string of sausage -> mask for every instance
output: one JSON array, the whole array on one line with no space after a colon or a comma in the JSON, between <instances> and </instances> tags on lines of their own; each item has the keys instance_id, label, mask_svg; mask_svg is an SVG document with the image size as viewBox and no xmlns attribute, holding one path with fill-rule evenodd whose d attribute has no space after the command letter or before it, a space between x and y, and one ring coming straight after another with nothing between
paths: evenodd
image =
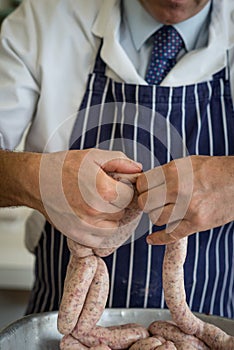
<instances>
[{"instance_id":1,"label":"string of sausage","mask_svg":"<svg viewBox=\"0 0 234 350\"><path fill-rule=\"evenodd\" d=\"M184 284L184 272L183 267L187 252L187 238L183 238L175 243L167 245L164 259L163 270L163 275L165 299L173 320L179 328L182 331L188 335L194 335L205 343L211 350L230 350L234 349L234 337L227 334L225 332L214 325L204 322L195 316L190 310L186 302L186 298ZM148 330L153 334L158 333L157 329L158 327L156 323L152 323Z\"/></svg>"},{"instance_id":2,"label":"string of sausage","mask_svg":"<svg viewBox=\"0 0 234 350\"><path fill-rule=\"evenodd\" d=\"M98 350L113 349L127 349L138 340L149 336L147 329L141 325L131 324L114 327L101 327L96 325L104 311L109 291L109 277L105 262L100 258L109 255L127 240L138 224L141 214L137 202L137 195L136 192L128 208L126 208L125 219L121 222L117 234L108 241L104 242L104 246L111 247L109 248L91 249L80 245L69 239L67 240L69 249L71 254L67 270L62 300L60 306L58 317L58 328L60 332L65 335L60 344L60 349L67 350L80 349L94 349ZM134 184L136 175L124 177ZM112 174L117 180L123 180L124 176Z\"/></svg>"},{"instance_id":3,"label":"string of sausage","mask_svg":"<svg viewBox=\"0 0 234 350\"><path fill-rule=\"evenodd\" d=\"M68 245L71 255L67 270L63 295L58 316L58 329L64 336L60 344L60 350L80 350L87 349L100 350L117 349L144 350L162 350L166 349L189 350L223 349L228 350L234 349L234 338L228 335L220 329L197 318L190 310L186 302L183 267L187 251L187 238L183 239L166 247L163 268L163 283L166 302L174 322L164 321L156 321L151 324L148 329L136 324L130 324L113 327L101 327L96 325L104 311L109 291L109 278L106 266L101 257L111 254L114 250L128 239L129 234L124 229L118 232L118 237L113 244L114 248L91 249L80 245L68 239ZM136 197L128 208L129 212L127 216L130 223L129 232L138 224L139 214Z\"/></svg>"}]
</instances>

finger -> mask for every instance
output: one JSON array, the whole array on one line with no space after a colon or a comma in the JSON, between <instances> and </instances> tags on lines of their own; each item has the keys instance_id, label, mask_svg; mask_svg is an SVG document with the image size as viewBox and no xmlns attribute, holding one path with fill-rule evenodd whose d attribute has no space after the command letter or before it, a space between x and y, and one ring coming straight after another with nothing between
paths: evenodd
<instances>
[{"instance_id":1,"label":"finger","mask_svg":"<svg viewBox=\"0 0 234 350\"><path fill-rule=\"evenodd\" d=\"M183 220L169 224L167 228L164 230L158 231L153 233L147 237L147 243L153 245L163 245L173 243L180 239L189 235L195 232L190 226L188 221L184 220Z\"/></svg>"},{"instance_id":2,"label":"finger","mask_svg":"<svg viewBox=\"0 0 234 350\"><path fill-rule=\"evenodd\" d=\"M119 221L105 221L93 223L88 223L83 220L79 220L75 226L69 227L66 233L72 240L88 247L94 248L98 248L102 246L103 238L108 237L115 236L118 230L119 226ZM82 231L82 235L78 234Z\"/></svg>"},{"instance_id":3,"label":"finger","mask_svg":"<svg viewBox=\"0 0 234 350\"><path fill-rule=\"evenodd\" d=\"M154 209L148 213L149 217L153 224L160 226L167 224L167 228L168 232L174 230L174 224L175 226L183 219L188 219L188 216L186 215L186 211L183 206L178 205L178 204L171 203L159 208Z\"/></svg>"},{"instance_id":4,"label":"finger","mask_svg":"<svg viewBox=\"0 0 234 350\"><path fill-rule=\"evenodd\" d=\"M126 181L124 182L116 180L111 177L101 169L100 170L97 177L97 187L98 191L102 197L111 207L111 205L115 208L113 208L109 210L108 208L108 212L113 211L111 212L119 211L119 209L123 209L127 207L131 202L134 194L134 189L130 181L126 183Z\"/></svg>"},{"instance_id":5,"label":"finger","mask_svg":"<svg viewBox=\"0 0 234 350\"><path fill-rule=\"evenodd\" d=\"M159 186L165 183L165 177L163 169L164 168L160 166L146 172L145 172L138 176L136 184L137 189L139 193L142 193L146 191L151 189L151 188Z\"/></svg>"},{"instance_id":6,"label":"finger","mask_svg":"<svg viewBox=\"0 0 234 350\"><path fill-rule=\"evenodd\" d=\"M118 220L110 220L104 219L96 220L98 219L92 220L94 219L87 218L84 223L85 224L86 224L93 228L90 230L90 234L91 234L94 236L107 236L110 234L114 234L115 232L115 228L116 230L119 226L120 221Z\"/></svg>"},{"instance_id":7,"label":"finger","mask_svg":"<svg viewBox=\"0 0 234 350\"><path fill-rule=\"evenodd\" d=\"M105 161L102 160L100 164L102 168L105 172L109 172L124 173L129 174L139 172L143 171L142 170L142 164L134 161L127 157L121 152L112 152L108 154L108 159Z\"/></svg>"},{"instance_id":8,"label":"finger","mask_svg":"<svg viewBox=\"0 0 234 350\"><path fill-rule=\"evenodd\" d=\"M170 204L163 207L155 209L149 212L149 217L151 221L154 225L161 226L167 224L169 224L168 223L170 219L173 208L173 206L174 205Z\"/></svg>"},{"instance_id":9,"label":"finger","mask_svg":"<svg viewBox=\"0 0 234 350\"><path fill-rule=\"evenodd\" d=\"M153 210L159 208L160 208L166 205L174 202L174 193L172 192L168 192L165 183L157 187L153 188L147 192L145 192L139 195L138 200L138 204L141 209L145 212L148 213Z\"/></svg>"},{"instance_id":10,"label":"finger","mask_svg":"<svg viewBox=\"0 0 234 350\"><path fill-rule=\"evenodd\" d=\"M138 176L142 173L125 174L127 173L118 173L110 172L107 174L113 178L118 181L122 181L122 182L130 185L131 184L135 184L137 180Z\"/></svg>"}]
</instances>

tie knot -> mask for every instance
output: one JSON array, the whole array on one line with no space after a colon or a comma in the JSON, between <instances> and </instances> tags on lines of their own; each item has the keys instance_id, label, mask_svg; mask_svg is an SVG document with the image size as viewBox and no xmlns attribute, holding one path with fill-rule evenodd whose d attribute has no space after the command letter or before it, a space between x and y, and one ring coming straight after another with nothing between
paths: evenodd
<instances>
[{"instance_id":1,"label":"tie knot","mask_svg":"<svg viewBox=\"0 0 234 350\"><path fill-rule=\"evenodd\" d=\"M165 25L159 29L154 35L154 43L153 48L154 54L160 58L164 58L171 59L175 58L180 50L182 49L183 45L183 40L180 35L174 27L169 25Z\"/></svg>"}]
</instances>

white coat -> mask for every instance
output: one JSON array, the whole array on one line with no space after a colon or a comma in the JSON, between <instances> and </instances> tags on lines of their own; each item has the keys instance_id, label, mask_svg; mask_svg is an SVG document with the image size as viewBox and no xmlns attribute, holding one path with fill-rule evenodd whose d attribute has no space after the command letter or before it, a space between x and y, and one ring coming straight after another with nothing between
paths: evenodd
<instances>
[{"instance_id":1,"label":"white coat","mask_svg":"<svg viewBox=\"0 0 234 350\"><path fill-rule=\"evenodd\" d=\"M84 93L88 74L92 70L96 54L101 38L104 40L101 55L108 66L106 74L118 81L123 81L136 84L146 84L145 80L139 75L118 41L118 31L121 19L120 14L120 0L25 0L22 4L4 23L2 27L0 53L0 148L14 149L19 142L26 128L30 124L29 131L26 138L26 149L32 151L43 152L64 150L68 148L68 143L77 110ZM226 65L228 49L231 71L231 80L234 86L234 50L230 50L234 45L234 0L214 0L209 36L208 47L190 52L183 57L163 81L161 85L176 86L183 84L187 85L210 79L212 75L221 69Z\"/></svg>"},{"instance_id":2,"label":"white coat","mask_svg":"<svg viewBox=\"0 0 234 350\"><path fill-rule=\"evenodd\" d=\"M120 21L120 0L24 0L22 4L5 20L2 26L0 46L0 148L13 150L19 143L26 129L28 130L25 145L26 150L37 152L50 152L68 149L69 139L78 109L85 91L87 78L93 67L97 51L100 44L100 38L104 38L101 55L107 66L106 74L116 80L136 84L147 84L144 79L140 76L118 41ZM223 68L229 60L233 97L234 90L234 0L214 0L209 35L208 47L188 53L181 59L160 85L175 86L192 84L211 79L212 75ZM34 248L39 238L44 219L40 218L42 223L36 226L38 229L33 236L33 241L28 244L30 250ZM31 220L28 225L28 231L35 230L35 222ZM38 224L37 211L35 220Z\"/></svg>"}]
</instances>

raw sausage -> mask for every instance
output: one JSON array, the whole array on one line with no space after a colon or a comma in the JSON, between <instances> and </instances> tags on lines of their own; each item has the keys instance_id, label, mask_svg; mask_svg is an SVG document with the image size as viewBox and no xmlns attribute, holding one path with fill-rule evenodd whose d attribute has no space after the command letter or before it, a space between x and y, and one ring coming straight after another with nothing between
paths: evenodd
<instances>
[{"instance_id":1,"label":"raw sausage","mask_svg":"<svg viewBox=\"0 0 234 350\"><path fill-rule=\"evenodd\" d=\"M89 333L91 329L95 327L101 316L105 307L108 296L109 290L109 277L106 265L104 261L100 258L97 258L97 266L94 278L93 278L80 315L77 324L72 332L73 336L78 339L80 335L83 335Z\"/></svg>"},{"instance_id":2,"label":"raw sausage","mask_svg":"<svg viewBox=\"0 0 234 350\"><path fill-rule=\"evenodd\" d=\"M193 334L200 339L213 350L234 350L234 338L215 326L204 322L196 317L190 310L186 302L184 283L184 279L183 266L187 251L187 238L184 238L174 243L167 245L163 265L163 281L165 297L166 302L174 321L182 331L188 334Z\"/></svg>"},{"instance_id":3,"label":"raw sausage","mask_svg":"<svg viewBox=\"0 0 234 350\"><path fill-rule=\"evenodd\" d=\"M88 348L86 346L82 344L76 339L70 335L65 335L60 342L60 350L87 350Z\"/></svg>"},{"instance_id":4,"label":"raw sausage","mask_svg":"<svg viewBox=\"0 0 234 350\"><path fill-rule=\"evenodd\" d=\"M100 345L93 347L89 348L92 350L110 350L112 349L107 346L108 345L103 344L101 345Z\"/></svg>"},{"instance_id":5,"label":"raw sausage","mask_svg":"<svg viewBox=\"0 0 234 350\"><path fill-rule=\"evenodd\" d=\"M148 350L154 350L159 347L158 346L162 345L162 342L158 339L154 337L147 337L149 338L138 340L140 341L135 342L129 349L130 350L143 350L141 349Z\"/></svg>"},{"instance_id":6,"label":"raw sausage","mask_svg":"<svg viewBox=\"0 0 234 350\"><path fill-rule=\"evenodd\" d=\"M97 265L97 258L93 255L82 258L78 258L72 254L71 256L67 271L64 287L63 295L59 310L58 319L58 328L61 334L70 334L74 328L76 324L83 307L85 299L89 289L91 283L95 274Z\"/></svg>"},{"instance_id":7,"label":"raw sausage","mask_svg":"<svg viewBox=\"0 0 234 350\"><path fill-rule=\"evenodd\" d=\"M171 341L176 344L181 345L181 343L186 342L191 345L194 349L201 350L205 350L209 349L201 340L192 335L186 334L176 325L170 322L164 321L156 321L152 323L151 324L148 329L149 329L150 334L158 336L161 336L166 339Z\"/></svg>"},{"instance_id":8,"label":"raw sausage","mask_svg":"<svg viewBox=\"0 0 234 350\"><path fill-rule=\"evenodd\" d=\"M138 326L134 327L126 328L109 329L104 327L96 326L97 327L88 334L79 337L79 341L83 344L89 347L97 346L103 344L108 345L112 350L121 349L127 349L138 340L143 338L147 338L149 335L148 331L142 326Z\"/></svg>"},{"instance_id":9,"label":"raw sausage","mask_svg":"<svg viewBox=\"0 0 234 350\"><path fill-rule=\"evenodd\" d=\"M187 237L166 247L163 266L163 283L166 302L175 323L160 321L153 322L149 327L150 337L148 332L144 327L134 324L115 326L105 328L96 325L105 307L109 288L107 268L101 258L110 254L127 240L138 224L141 214L137 204L137 196L136 191L132 202L126 210L125 217L121 223L117 234L113 237L105 238L101 247L93 249L82 246L68 239L68 245L71 252L71 258L68 266L63 297L59 312L58 325L60 332L68 335L63 338L60 346L62 350L88 349L99 350L118 349L141 350L171 350L205 350L209 349L226 350L234 349L234 338L228 335L217 327L205 323L196 317L190 310L186 302L183 266L187 251ZM114 175L117 180L129 180L128 175ZM134 178L129 181L135 182Z\"/></svg>"}]
</instances>

